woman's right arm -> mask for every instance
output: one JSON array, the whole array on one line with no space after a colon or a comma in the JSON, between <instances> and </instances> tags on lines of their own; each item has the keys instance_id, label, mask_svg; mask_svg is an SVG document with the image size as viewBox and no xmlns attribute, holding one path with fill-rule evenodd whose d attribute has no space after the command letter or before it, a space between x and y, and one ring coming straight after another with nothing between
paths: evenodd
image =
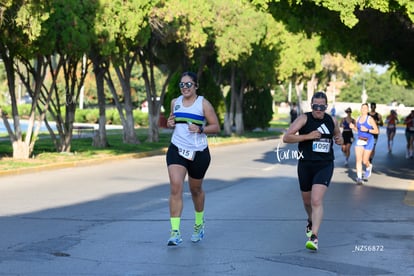
<instances>
[{"instance_id":1,"label":"woman's right arm","mask_svg":"<svg viewBox=\"0 0 414 276\"><path fill-rule=\"evenodd\" d=\"M172 128L176 127L175 126L175 116L173 114L174 107L176 99L174 99L171 101L171 105L170 114L167 120L167 127Z\"/></svg>"},{"instance_id":2,"label":"woman's right arm","mask_svg":"<svg viewBox=\"0 0 414 276\"><path fill-rule=\"evenodd\" d=\"M283 142L286 143L296 143L301 142L307 140L318 139L322 136L321 135L317 130L311 132L307 134L303 134L301 135L297 134L302 127L306 124L307 120L307 116L304 114L302 114L291 124L289 128L286 132L283 137Z\"/></svg>"}]
</instances>

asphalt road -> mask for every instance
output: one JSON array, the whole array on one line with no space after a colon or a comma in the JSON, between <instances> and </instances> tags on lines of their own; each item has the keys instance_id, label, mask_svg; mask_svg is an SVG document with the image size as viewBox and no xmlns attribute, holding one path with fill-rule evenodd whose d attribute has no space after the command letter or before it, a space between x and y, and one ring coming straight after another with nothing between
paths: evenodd
<instances>
[{"instance_id":1,"label":"asphalt road","mask_svg":"<svg viewBox=\"0 0 414 276\"><path fill-rule=\"evenodd\" d=\"M349 167L343 167L344 157L336 146L336 167L334 177L325 199L325 217L319 235L320 250L316 253L305 250L305 233L306 219L301 200L296 177L296 145L285 145L278 139L215 148L214 138L210 139L213 160L204 185L206 192L206 235L204 240L196 245L190 242L193 220L193 208L190 195L186 188L182 225L183 243L177 247L167 247L166 242L169 236L169 219L168 202L169 188L164 156L156 156L138 159L118 160L103 164L18 175L0 177L0 275L259 275L414 275L414 160L405 158L405 140L402 130L398 131L393 154L387 154L385 133L381 135L374 161L373 175L364 186L356 186L353 180L355 176L354 162L350 162Z\"/></svg>"}]
</instances>

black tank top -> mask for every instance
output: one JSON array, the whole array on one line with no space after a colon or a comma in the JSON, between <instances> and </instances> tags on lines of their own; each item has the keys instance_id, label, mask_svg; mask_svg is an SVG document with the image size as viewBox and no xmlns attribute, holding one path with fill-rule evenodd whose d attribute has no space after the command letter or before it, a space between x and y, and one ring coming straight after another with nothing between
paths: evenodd
<instances>
[{"instance_id":1,"label":"black tank top","mask_svg":"<svg viewBox=\"0 0 414 276\"><path fill-rule=\"evenodd\" d=\"M308 140L301 142L299 142L298 147L299 150L302 154L302 158L299 160L310 161L325 161L334 160L333 143L333 137L335 126L332 117L325 113L323 119L317 119L313 117L311 112L304 113L307 117L307 121L305 125L299 130L299 135L307 134L317 129L322 135L320 139L314 140Z\"/></svg>"},{"instance_id":2,"label":"black tank top","mask_svg":"<svg viewBox=\"0 0 414 276\"><path fill-rule=\"evenodd\" d=\"M377 112L376 112L373 114L369 113L370 116L374 118L375 121L378 125L379 121L379 116Z\"/></svg>"}]
</instances>

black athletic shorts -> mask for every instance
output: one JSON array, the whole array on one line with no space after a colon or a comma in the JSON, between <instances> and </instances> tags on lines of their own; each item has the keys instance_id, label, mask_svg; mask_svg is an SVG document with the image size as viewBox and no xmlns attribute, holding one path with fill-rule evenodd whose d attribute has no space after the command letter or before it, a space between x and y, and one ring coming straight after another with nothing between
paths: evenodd
<instances>
[{"instance_id":1,"label":"black athletic shorts","mask_svg":"<svg viewBox=\"0 0 414 276\"><path fill-rule=\"evenodd\" d=\"M352 131L344 131L343 130L342 135L344 142L344 144L352 144L354 139L354 136Z\"/></svg>"},{"instance_id":2,"label":"black athletic shorts","mask_svg":"<svg viewBox=\"0 0 414 276\"><path fill-rule=\"evenodd\" d=\"M312 184L320 184L324 185L329 186L333 174L334 166L334 160L324 161L317 161L311 160L313 161L299 161L297 169L299 182L300 186L300 190L303 192L307 192L312 190Z\"/></svg>"},{"instance_id":3,"label":"black athletic shorts","mask_svg":"<svg viewBox=\"0 0 414 276\"><path fill-rule=\"evenodd\" d=\"M210 163L211 159L210 153L208 147L201 151L196 152L193 160L189 160L179 155L178 149L175 145L171 143L168 149L166 156L166 161L168 166L174 164L181 165L186 168L189 176L196 179L203 179L206 173Z\"/></svg>"}]
</instances>

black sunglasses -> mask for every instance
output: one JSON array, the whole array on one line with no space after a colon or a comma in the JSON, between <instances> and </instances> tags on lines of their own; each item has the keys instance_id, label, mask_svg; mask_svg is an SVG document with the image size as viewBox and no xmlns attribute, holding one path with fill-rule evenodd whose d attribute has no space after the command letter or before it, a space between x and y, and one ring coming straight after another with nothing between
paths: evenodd
<instances>
[{"instance_id":1,"label":"black sunglasses","mask_svg":"<svg viewBox=\"0 0 414 276\"><path fill-rule=\"evenodd\" d=\"M195 84L192 82L181 82L180 81L179 86L181 89L184 88L190 88Z\"/></svg>"},{"instance_id":2,"label":"black sunglasses","mask_svg":"<svg viewBox=\"0 0 414 276\"><path fill-rule=\"evenodd\" d=\"M327 109L327 105L313 104L312 105L312 110L317 111L325 111Z\"/></svg>"}]
</instances>

